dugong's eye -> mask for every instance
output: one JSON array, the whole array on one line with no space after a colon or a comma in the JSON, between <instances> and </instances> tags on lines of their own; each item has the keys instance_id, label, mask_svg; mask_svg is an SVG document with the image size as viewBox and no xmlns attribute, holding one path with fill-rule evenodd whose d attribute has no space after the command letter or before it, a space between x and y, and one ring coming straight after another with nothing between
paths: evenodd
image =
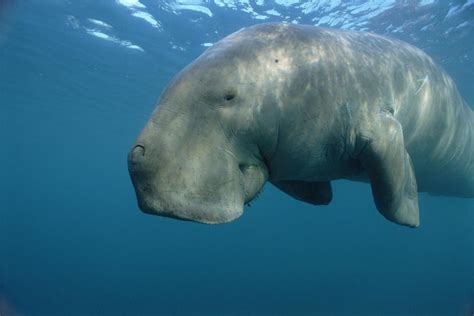
<instances>
[{"instance_id":1,"label":"dugong's eye","mask_svg":"<svg viewBox=\"0 0 474 316\"><path fill-rule=\"evenodd\" d=\"M235 94L233 93L229 93L225 94L224 98L226 101L230 101L235 98Z\"/></svg>"}]
</instances>

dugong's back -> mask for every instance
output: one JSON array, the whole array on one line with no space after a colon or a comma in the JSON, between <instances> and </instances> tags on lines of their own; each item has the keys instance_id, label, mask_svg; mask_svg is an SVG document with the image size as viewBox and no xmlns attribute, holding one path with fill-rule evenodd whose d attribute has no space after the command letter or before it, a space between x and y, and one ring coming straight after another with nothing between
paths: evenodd
<instances>
[{"instance_id":1,"label":"dugong's back","mask_svg":"<svg viewBox=\"0 0 474 316\"><path fill-rule=\"evenodd\" d=\"M294 60L303 61L299 67L292 67L300 72L299 79L308 77L312 88L319 90L314 106L325 106L351 112L351 116L370 117L367 113L388 111L399 121L403 129L405 146L413 162L419 190L435 194L465 197L474 197L474 114L458 92L452 80L429 56L419 49L401 41L370 33L319 28L310 26L300 26L276 24L265 24L249 28L242 32L236 33L235 37L262 38L264 42L271 38L271 47L284 47ZM318 74L307 75L313 67ZM317 104L322 101L327 104Z\"/></svg>"}]
</instances>

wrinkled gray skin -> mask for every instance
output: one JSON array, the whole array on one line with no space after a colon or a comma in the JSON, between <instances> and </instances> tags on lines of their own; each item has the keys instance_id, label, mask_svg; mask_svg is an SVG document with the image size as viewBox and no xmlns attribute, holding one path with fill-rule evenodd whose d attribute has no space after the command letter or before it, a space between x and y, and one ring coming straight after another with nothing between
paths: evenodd
<instances>
[{"instance_id":1,"label":"wrinkled gray skin","mask_svg":"<svg viewBox=\"0 0 474 316\"><path fill-rule=\"evenodd\" d=\"M338 178L370 182L376 207L386 218L399 224L415 227L419 225L417 190L435 194L474 198L474 114L457 92L454 82L421 50L400 41L368 33L281 24L262 24L241 30L221 40L178 74L163 93L158 106L129 154L129 168L140 208L148 213L211 224L232 221L242 214L244 204L250 202L262 188L267 180L292 197L316 205L329 203L332 198L330 181Z\"/></svg>"}]
</instances>

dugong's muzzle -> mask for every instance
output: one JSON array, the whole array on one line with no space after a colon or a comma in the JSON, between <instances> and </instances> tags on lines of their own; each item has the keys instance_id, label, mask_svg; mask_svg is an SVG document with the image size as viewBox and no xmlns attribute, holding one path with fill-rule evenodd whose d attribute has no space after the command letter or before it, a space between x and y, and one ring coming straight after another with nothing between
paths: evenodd
<instances>
[{"instance_id":1,"label":"dugong's muzzle","mask_svg":"<svg viewBox=\"0 0 474 316\"><path fill-rule=\"evenodd\" d=\"M216 153L206 153L194 152L192 156L182 157L177 157L165 152L157 152L156 146L148 146L143 143L136 143L128 155L128 166L140 209L146 213L184 220L189 220L209 224L226 223L239 217L243 212L243 206L246 201L245 185L248 181L238 163L234 161L228 156ZM257 180L263 185L266 176L253 173L246 176L261 178Z\"/></svg>"}]
</instances>

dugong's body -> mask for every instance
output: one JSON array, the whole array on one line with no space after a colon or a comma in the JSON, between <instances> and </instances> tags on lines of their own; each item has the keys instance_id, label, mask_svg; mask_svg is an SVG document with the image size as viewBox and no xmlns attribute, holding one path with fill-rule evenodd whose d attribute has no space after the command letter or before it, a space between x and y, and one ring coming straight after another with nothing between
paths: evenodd
<instances>
[{"instance_id":1,"label":"dugong's body","mask_svg":"<svg viewBox=\"0 0 474 316\"><path fill-rule=\"evenodd\" d=\"M337 179L370 181L377 209L387 218L402 225L419 226L417 191L461 197L474 197L474 114L459 94L451 78L421 50L400 41L369 33L280 24L263 24L240 30L218 42L176 76L161 97L159 105L129 154L129 167L140 206L145 212L208 223L223 223L234 219L242 214L243 204L253 199L267 180L291 196L311 204L328 204L332 197L330 181Z\"/></svg>"}]
</instances>

